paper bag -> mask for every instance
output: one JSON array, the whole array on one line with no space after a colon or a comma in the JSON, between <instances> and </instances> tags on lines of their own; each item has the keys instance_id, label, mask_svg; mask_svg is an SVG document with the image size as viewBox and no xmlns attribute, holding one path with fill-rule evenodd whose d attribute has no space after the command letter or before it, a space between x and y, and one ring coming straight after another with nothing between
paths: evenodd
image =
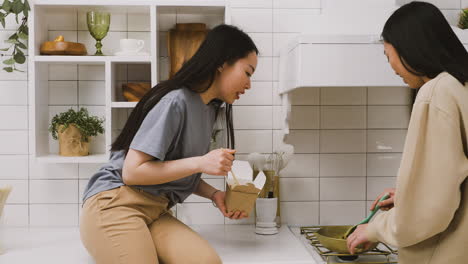
<instances>
[{"instance_id":1,"label":"paper bag","mask_svg":"<svg viewBox=\"0 0 468 264\"><path fill-rule=\"evenodd\" d=\"M266 178L262 171L256 177L254 182L253 179L253 172L248 162L235 160L231 168L240 184L237 184L234 179L231 172L228 173L225 202L228 212L235 211L242 211L249 215L253 208L256 200L265 183Z\"/></svg>"}]
</instances>

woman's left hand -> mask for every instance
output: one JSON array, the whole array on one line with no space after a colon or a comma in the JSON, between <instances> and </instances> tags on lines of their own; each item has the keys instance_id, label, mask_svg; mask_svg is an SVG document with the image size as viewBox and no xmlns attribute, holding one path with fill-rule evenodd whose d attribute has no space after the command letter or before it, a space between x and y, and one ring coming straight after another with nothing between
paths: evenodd
<instances>
[{"instance_id":1,"label":"woman's left hand","mask_svg":"<svg viewBox=\"0 0 468 264\"><path fill-rule=\"evenodd\" d=\"M355 254L355 248L360 245L362 244L364 249L365 250L369 249L373 243L373 242L369 241L366 234L366 230L368 226L368 224L363 224L358 226L355 230L347 239L347 245L348 249L351 254Z\"/></svg>"},{"instance_id":2,"label":"woman's left hand","mask_svg":"<svg viewBox=\"0 0 468 264\"><path fill-rule=\"evenodd\" d=\"M244 212L239 211L231 212L227 212L226 206L225 203L225 192L221 191L219 191L214 194L212 199L215 204L225 217L232 219L239 219L246 218L248 217L246 213Z\"/></svg>"}]
</instances>

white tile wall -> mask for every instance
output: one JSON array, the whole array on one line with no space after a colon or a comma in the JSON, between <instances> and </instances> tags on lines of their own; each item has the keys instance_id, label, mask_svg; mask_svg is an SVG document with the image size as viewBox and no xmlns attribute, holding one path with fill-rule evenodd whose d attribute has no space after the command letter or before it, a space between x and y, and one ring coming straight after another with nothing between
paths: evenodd
<instances>
[{"instance_id":1,"label":"white tile wall","mask_svg":"<svg viewBox=\"0 0 468 264\"><path fill-rule=\"evenodd\" d=\"M309 87L297 90L292 95L291 132L286 141L295 146L296 153L288 167L281 172L282 222L296 225L331 224L353 224L361 220L368 211L368 203L381 189L393 186L398 171L409 116L411 95L407 87ZM82 194L88 180L103 164L36 164L28 152L27 73L7 73L0 70L0 184L14 184L14 191L5 209L6 225L59 226L77 226ZM244 159L249 152L270 153L281 146L279 113L278 78L279 52L288 42L310 26L311 17L320 14L321 0L230 0L232 23L240 27L254 39L260 51L258 68L253 78L252 88L235 103L234 118L238 157ZM49 69L49 87L50 115L66 110L69 106L90 105L89 112L103 114L104 108L103 65L70 65L50 64ZM109 54L119 51L119 38L141 38L147 42L145 49L149 51L149 13L129 15L113 12L111 30L103 42L103 52ZM80 41L87 45L89 54L94 54L95 42L87 31L84 14L58 12L50 16L49 39L61 34L69 41ZM251 224L255 222L254 217L239 221L224 219L208 200L193 196L186 203L177 206L177 217L188 224ZM164 79L168 74L167 48L164 39L168 29L178 22L203 21L211 28L222 19L216 16L161 14L158 18L160 36L164 37L159 48L159 75ZM133 65L122 68L124 80L150 81L149 65ZM462 6L468 6L468 0L439 0L434 2L445 9L444 13L453 21L455 13ZM220 189L224 188L224 180L214 176L204 176L209 183ZM10 17L7 21L7 30L0 29L0 39L11 33L16 27ZM93 147L102 151L105 147L101 136ZM121 119L115 126L121 128L125 120ZM56 149L56 142L52 141L51 148ZM122 110L125 118L127 110Z\"/></svg>"}]
</instances>

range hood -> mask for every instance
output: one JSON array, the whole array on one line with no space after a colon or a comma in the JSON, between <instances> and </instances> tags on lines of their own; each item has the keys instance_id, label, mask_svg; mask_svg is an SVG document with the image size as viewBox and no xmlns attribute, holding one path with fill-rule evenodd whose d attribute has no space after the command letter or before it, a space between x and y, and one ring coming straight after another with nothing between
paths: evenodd
<instances>
[{"instance_id":1,"label":"range hood","mask_svg":"<svg viewBox=\"0 0 468 264\"><path fill-rule=\"evenodd\" d=\"M406 86L401 79L391 68L384 53L383 44L380 39L381 30L389 16L399 7L395 0L328 0L323 2L323 8L321 14L311 18L309 31L301 34L280 50L279 91L282 100L283 140L289 132L288 120L291 109L290 92L297 88L314 87L337 87ZM453 28L463 42L468 42L467 33Z\"/></svg>"}]
</instances>

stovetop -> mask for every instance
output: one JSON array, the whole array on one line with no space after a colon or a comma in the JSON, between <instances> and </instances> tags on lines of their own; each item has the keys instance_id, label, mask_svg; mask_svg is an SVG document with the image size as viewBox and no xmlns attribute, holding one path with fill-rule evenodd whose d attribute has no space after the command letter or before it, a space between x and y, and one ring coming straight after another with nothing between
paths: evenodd
<instances>
[{"instance_id":1,"label":"stovetop","mask_svg":"<svg viewBox=\"0 0 468 264\"><path fill-rule=\"evenodd\" d=\"M321 226L310 226L306 227L290 227L290 229L293 233L303 244L315 260L317 264L338 264L343 263L354 264L397 264L397 251L383 243L380 243L376 249L371 251L360 254L358 256L354 256L347 254L343 254L332 252L321 245L316 238L315 234Z\"/></svg>"}]
</instances>

